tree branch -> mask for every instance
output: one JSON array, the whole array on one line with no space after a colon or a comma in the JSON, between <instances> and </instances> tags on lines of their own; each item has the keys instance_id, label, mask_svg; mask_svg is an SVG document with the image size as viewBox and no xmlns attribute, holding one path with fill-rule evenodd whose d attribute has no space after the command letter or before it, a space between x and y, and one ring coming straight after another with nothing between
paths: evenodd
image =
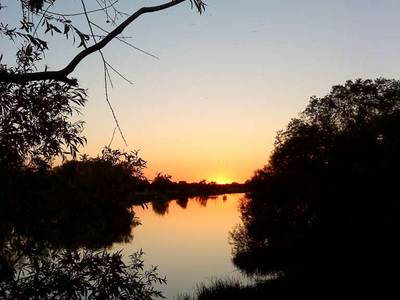
<instances>
[{"instance_id":1,"label":"tree branch","mask_svg":"<svg viewBox=\"0 0 400 300\"><path fill-rule=\"evenodd\" d=\"M75 69L80 62L89 55L104 48L107 44L123 32L123 30L139 17L144 14L160 11L177 5L187 0L173 0L173 1L160 5L149 7L143 7L138 10L129 17L108 34L100 41L78 53L68 64L67 66L60 70L56 71L49 71L26 73L11 73L3 69L0 72L0 82L11 83L20 83L20 84L32 81L45 80L54 80L66 82L73 85L77 85L77 80L68 78L68 77Z\"/></svg>"}]
</instances>

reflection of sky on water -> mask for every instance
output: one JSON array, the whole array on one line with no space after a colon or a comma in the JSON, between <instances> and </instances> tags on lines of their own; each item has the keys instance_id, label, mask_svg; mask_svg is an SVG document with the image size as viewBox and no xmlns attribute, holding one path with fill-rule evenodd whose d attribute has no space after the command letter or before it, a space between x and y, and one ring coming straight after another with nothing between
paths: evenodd
<instances>
[{"instance_id":1,"label":"reflection of sky on water","mask_svg":"<svg viewBox=\"0 0 400 300\"><path fill-rule=\"evenodd\" d=\"M233 265L231 261L231 247L228 242L229 233L235 225L240 222L240 215L238 209L239 200L244 194L230 194L224 199L223 195L210 199L205 203L203 199L190 198L186 208L182 208L176 201L170 201L167 213L163 215L156 214L153 210L151 204L145 209L135 207L136 216L143 225L133 228L133 241L127 245L119 244L114 248L124 248L124 254L127 255L142 248L146 254L144 258L147 265L157 265L161 274L166 275L168 284L163 290L167 299L171 299L179 293L191 292L197 283L204 282L217 278L242 278L239 272Z\"/></svg>"}]
</instances>

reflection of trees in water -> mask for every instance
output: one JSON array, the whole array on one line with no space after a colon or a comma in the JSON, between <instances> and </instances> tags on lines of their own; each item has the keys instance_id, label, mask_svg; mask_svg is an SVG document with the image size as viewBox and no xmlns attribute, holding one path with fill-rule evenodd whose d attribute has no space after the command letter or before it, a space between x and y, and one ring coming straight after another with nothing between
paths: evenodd
<instances>
[{"instance_id":1,"label":"reflection of trees in water","mask_svg":"<svg viewBox=\"0 0 400 300\"><path fill-rule=\"evenodd\" d=\"M130 195L140 182L139 177L134 174L135 156L130 156L123 153L104 150L102 158L89 159L69 162L50 170L15 169L12 175L6 170L0 168L0 180L3 184L0 195L0 299L40 299L44 298L71 299L84 299L88 298L107 299L120 297L127 299L134 298L147 299L160 294L151 287L155 282L161 283L165 282L152 270L148 273L143 272L143 261L140 254L136 254L127 265L119 253L112 253L105 249L117 242L126 242L132 239L132 228L138 224L130 207Z\"/></svg>"},{"instance_id":2,"label":"reflection of trees in water","mask_svg":"<svg viewBox=\"0 0 400 300\"><path fill-rule=\"evenodd\" d=\"M155 213L162 216L166 214L168 214L168 210L170 201L164 200L155 200L157 201L152 201L152 208L154 212Z\"/></svg>"},{"instance_id":3,"label":"reflection of trees in water","mask_svg":"<svg viewBox=\"0 0 400 300\"><path fill-rule=\"evenodd\" d=\"M128 242L132 240L132 228L138 224L138 220L135 219L133 211L124 208L106 207L101 207L81 209L75 209L71 207L62 207L58 206L56 211L49 214L47 210L33 211L29 214L24 214L20 217L11 214L6 218L2 218L1 222L3 227L7 227L18 235L32 238L38 241L48 242L55 247L66 247L70 248L85 247L96 249L102 247L110 247L113 243L120 242Z\"/></svg>"},{"instance_id":4,"label":"reflection of trees in water","mask_svg":"<svg viewBox=\"0 0 400 300\"><path fill-rule=\"evenodd\" d=\"M75 210L70 207L63 207L57 206L57 210L34 210L30 215L25 213L18 219L13 213L0 222L0 299L43 299L47 298L68 299L109 299L118 297L147 299L160 295L153 287L154 283L165 283L163 278L159 278L154 269L148 273L143 271L143 260L140 254L134 254L129 263L125 263L120 254L110 252L105 249L117 242L126 242L132 239L132 227L137 225L138 221L134 217L133 211L120 207L102 205ZM48 211L53 211L49 216Z\"/></svg>"},{"instance_id":5,"label":"reflection of trees in water","mask_svg":"<svg viewBox=\"0 0 400 300\"><path fill-rule=\"evenodd\" d=\"M116 242L132 240L131 229L138 224L132 212L126 209L111 209L105 210L98 208L90 210L60 210L58 214L48 215L42 212L19 219L14 219L11 215L7 220L1 219L0 228L0 299L27 299L29 295L41 299L59 293L61 299L82 299L84 291L102 298L108 292L110 296L117 295L117 287L122 294L130 292L144 295L152 289L150 285L139 286L139 282L150 275L140 273L143 262L139 256L134 261L127 265L122 262L119 254L112 254L105 249L109 247ZM106 281L110 273L116 281L114 283ZM135 292L126 289L133 289L136 284ZM104 249L99 253L96 249ZM134 276L134 271L140 272Z\"/></svg>"},{"instance_id":6,"label":"reflection of trees in water","mask_svg":"<svg viewBox=\"0 0 400 300\"><path fill-rule=\"evenodd\" d=\"M196 197L195 199L200 205L201 206L206 207L207 205L208 199L210 199L206 196L198 196L200 197Z\"/></svg>"},{"instance_id":7,"label":"reflection of trees in water","mask_svg":"<svg viewBox=\"0 0 400 300\"><path fill-rule=\"evenodd\" d=\"M24 224L25 227L20 231L19 228L15 229L25 234L41 240L49 240L52 244L64 247L78 247L82 246L94 249L102 247L110 247L113 243L128 242L132 240L132 228L139 224L133 214L127 210L108 212L105 214L98 212L91 214L85 214L82 216L78 214L66 215L47 225L43 224L39 227Z\"/></svg>"},{"instance_id":8,"label":"reflection of trees in water","mask_svg":"<svg viewBox=\"0 0 400 300\"><path fill-rule=\"evenodd\" d=\"M176 202L181 208L186 209L189 201L189 197L181 196L183 197L178 198Z\"/></svg>"},{"instance_id":9,"label":"reflection of trees in water","mask_svg":"<svg viewBox=\"0 0 400 300\"><path fill-rule=\"evenodd\" d=\"M164 198L158 198L156 199L151 201L153 211L158 215L162 216L168 214L168 212L169 206L171 201L175 201L174 197L170 199ZM200 206L205 207L207 206L207 202L210 200L216 199L219 197L217 196L199 196L190 198L185 196L183 196L177 199L176 198L176 202L181 208L186 209L187 205L188 205L189 199L192 199L200 204Z\"/></svg>"},{"instance_id":10,"label":"reflection of trees in water","mask_svg":"<svg viewBox=\"0 0 400 300\"><path fill-rule=\"evenodd\" d=\"M271 199L261 195L249 194L241 200L240 208L242 224L238 225L231 231L230 238L230 242L232 246L233 262L242 271L248 275L270 275L294 273L309 263L307 257L315 251L313 243L306 246L310 249L303 249L306 244L306 240L311 243L312 229L308 230L289 221L285 217L277 215L277 211L282 212L281 209L276 207ZM306 239L305 235L307 231L309 235Z\"/></svg>"},{"instance_id":11,"label":"reflection of trees in water","mask_svg":"<svg viewBox=\"0 0 400 300\"><path fill-rule=\"evenodd\" d=\"M82 246L94 248L110 246L115 242L124 242L132 240L131 229L137 224L133 211L129 208L131 204L131 194L140 182L140 173L137 169L136 156L104 149L102 157L95 158L87 158L81 161L71 161L53 169L45 170L16 169L10 170L0 168L0 179L3 185L0 194L0 219L2 224L9 224L17 234L39 240L47 241L58 247L77 247ZM129 157L129 163L125 160Z\"/></svg>"},{"instance_id":12,"label":"reflection of trees in water","mask_svg":"<svg viewBox=\"0 0 400 300\"><path fill-rule=\"evenodd\" d=\"M199 206L205 207L207 206L207 202L210 200L213 200L218 198L218 196L209 196L205 195L207 196L201 196L195 197L195 200L201 205Z\"/></svg>"}]
</instances>

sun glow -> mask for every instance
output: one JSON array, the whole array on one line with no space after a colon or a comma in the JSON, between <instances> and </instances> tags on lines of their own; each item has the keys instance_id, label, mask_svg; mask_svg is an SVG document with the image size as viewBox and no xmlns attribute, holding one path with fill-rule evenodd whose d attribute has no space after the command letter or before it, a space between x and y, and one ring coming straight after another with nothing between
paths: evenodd
<instances>
[{"instance_id":1,"label":"sun glow","mask_svg":"<svg viewBox=\"0 0 400 300\"><path fill-rule=\"evenodd\" d=\"M228 184L233 182L232 180L226 177L221 176L219 177L215 177L210 180L210 182L216 182L218 184Z\"/></svg>"}]
</instances>

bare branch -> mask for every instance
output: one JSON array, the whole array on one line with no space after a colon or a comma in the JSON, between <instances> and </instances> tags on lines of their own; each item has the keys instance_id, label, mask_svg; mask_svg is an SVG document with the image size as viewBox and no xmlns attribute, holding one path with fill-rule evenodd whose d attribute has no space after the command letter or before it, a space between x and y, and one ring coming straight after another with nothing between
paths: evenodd
<instances>
[{"instance_id":1,"label":"bare branch","mask_svg":"<svg viewBox=\"0 0 400 300\"><path fill-rule=\"evenodd\" d=\"M104 48L107 44L123 32L123 30L139 17L144 14L160 11L164 10L177 5L187 0L173 0L173 1L159 5L150 7L143 7L139 9L113 30L102 40L87 48L78 53L68 64L65 68L57 71L49 71L26 73L12 73L4 69L0 70L0 82L15 83L25 83L30 81L45 80L56 80L65 82L76 85L78 80L67 78L75 69L80 62L89 55Z\"/></svg>"}]
</instances>

